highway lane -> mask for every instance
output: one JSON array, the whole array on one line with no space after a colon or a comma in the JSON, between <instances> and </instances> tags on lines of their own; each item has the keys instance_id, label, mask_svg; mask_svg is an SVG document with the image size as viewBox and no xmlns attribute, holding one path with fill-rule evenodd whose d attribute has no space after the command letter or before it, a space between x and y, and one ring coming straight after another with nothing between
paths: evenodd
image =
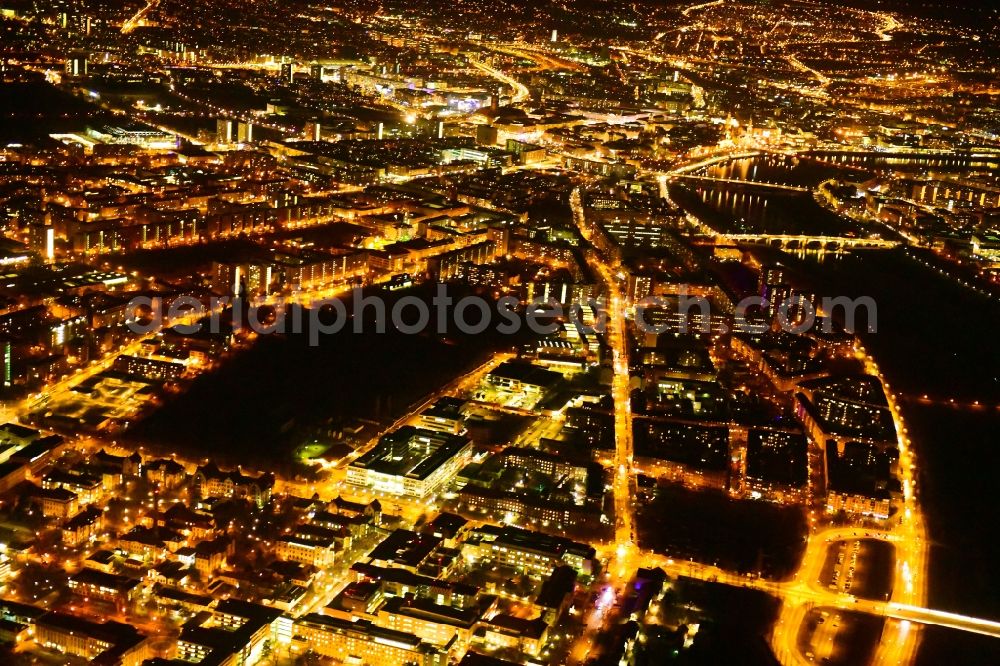
<instances>
[{"instance_id":1,"label":"highway lane","mask_svg":"<svg viewBox=\"0 0 1000 666\"><path fill-rule=\"evenodd\" d=\"M470 64L501 82L511 87L514 92L511 100L511 104L519 104L527 101L530 97L530 92L526 86L501 71L486 64L481 61L470 56L468 59Z\"/></svg>"},{"instance_id":2,"label":"highway lane","mask_svg":"<svg viewBox=\"0 0 1000 666\"><path fill-rule=\"evenodd\" d=\"M149 0L147 4L141 8L131 17L122 24L121 33L128 34L143 24L146 16L159 5L160 0Z\"/></svg>"}]
</instances>

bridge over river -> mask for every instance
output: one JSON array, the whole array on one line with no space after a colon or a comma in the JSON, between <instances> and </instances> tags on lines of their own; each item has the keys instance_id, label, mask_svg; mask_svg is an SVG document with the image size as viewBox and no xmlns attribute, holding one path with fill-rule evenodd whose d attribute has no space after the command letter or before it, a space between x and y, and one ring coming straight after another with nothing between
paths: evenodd
<instances>
[{"instance_id":1,"label":"bridge over river","mask_svg":"<svg viewBox=\"0 0 1000 666\"><path fill-rule=\"evenodd\" d=\"M872 238L866 238L831 236L818 236L783 234L761 234L721 234L718 238L744 244L767 245L784 249L808 249L812 248L829 250L852 249L890 249L898 246L900 241Z\"/></svg>"},{"instance_id":2,"label":"bridge over river","mask_svg":"<svg viewBox=\"0 0 1000 666\"><path fill-rule=\"evenodd\" d=\"M808 187L760 181L716 177L687 173L682 174L673 174L668 178L674 181L681 180L712 185L725 185L727 189L764 189L786 194L806 194L812 190Z\"/></svg>"}]
</instances>

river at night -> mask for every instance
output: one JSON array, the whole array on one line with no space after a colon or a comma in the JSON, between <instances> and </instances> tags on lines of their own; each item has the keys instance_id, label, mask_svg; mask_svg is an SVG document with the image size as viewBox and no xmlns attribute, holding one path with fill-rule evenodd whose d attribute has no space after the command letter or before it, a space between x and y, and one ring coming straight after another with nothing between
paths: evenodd
<instances>
[{"instance_id":1,"label":"river at night","mask_svg":"<svg viewBox=\"0 0 1000 666\"><path fill-rule=\"evenodd\" d=\"M826 295L871 296L877 305L877 331L863 335L866 348L875 356L890 385L900 398L902 411L918 453L922 505L929 520L931 540L929 602L933 607L992 617L997 615L996 601L1000 596L1000 577L995 564L1000 561L1000 540L992 539L984 527L1000 524L1000 510L994 494L996 469L1000 468L1000 449L996 446L1000 420L1000 367L995 346L995 325L1000 319L1000 305L918 264L899 250L887 252L861 252L845 255L783 255L782 261L802 279Z\"/></svg>"},{"instance_id":2,"label":"river at night","mask_svg":"<svg viewBox=\"0 0 1000 666\"><path fill-rule=\"evenodd\" d=\"M918 455L920 499L928 520L931 546L928 602L931 607L997 619L1000 594L1000 540L990 534L1000 522L1000 507L994 494L1000 461L997 434L1000 430L1000 354L996 348L996 326L1000 319L1000 302L968 289L915 261L902 249L841 254L763 250L758 253L766 261L782 261L795 281L827 296L872 297L877 305L877 331L864 335L864 343L880 365L891 388L901 397L901 408ZM684 208L720 230L736 232L799 233L837 233L853 225L819 206L811 197L713 189L696 190L686 187L672 189L671 195ZM715 167L710 175L812 186L834 175L836 167L813 163L794 163L783 158L753 158ZM865 169L882 169L885 164L867 163ZM927 164L916 164L914 170L927 170Z\"/></svg>"}]
</instances>

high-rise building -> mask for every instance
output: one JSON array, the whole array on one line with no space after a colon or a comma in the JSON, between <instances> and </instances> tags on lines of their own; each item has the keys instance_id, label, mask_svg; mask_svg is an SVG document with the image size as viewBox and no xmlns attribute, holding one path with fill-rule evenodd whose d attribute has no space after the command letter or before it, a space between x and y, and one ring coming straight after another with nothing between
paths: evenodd
<instances>
[{"instance_id":1,"label":"high-rise building","mask_svg":"<svg viewBox=\"0 0 1000 666\"><path fill-rule=\"evenodd\" d=\"M251 143L253 140L253 127L252 123L242 122L237 123L237 143Z\"/></svg>"},{"instance_id":2,"label":"high-rise building","mask_svg":"<svg viewBox=\"0 0 1000 666\"><path fill-rule=\"evenodd\" d=\"M233 120L219 118L216 123L216 142L220 144L228 144L233 142Z\"/></svg>"},{"instance_id":3,"label":"high-rise building","mask_svg":"<svg viewBox=\"0 0 1000 666\"><path fill-rule=\"evenodd\" d=\"M9 339L5 340L0 340L0 351L2 351L2 387L10 387L12 384L13 347L12 342Z\"/></svg>"},{"instance_id":4,"label":"high-rise building","mask_svg":"<svg viewBox=\"0 0 1000 666\"><path fill-rule=\"evenodd\" d=\"M86 54L75 54L66 60L66 74L70 77L74 78L87 76L88 72L88 60Z\"/></svg>"},{"instance_id":5,"label":"high-rise building","mask_svg":"<svg viewBox=\"0 0 1000 666\"><path fill-rule=\"evenodd\" d=\"M762 277L762 285L777 284L784 284L785 280L785 275L784 268L779 265L764 269Z\"/></svg>"},{"instance_id":6,"label":"high-rise building","mask_svg":"<svg viewBox=\"0 0 1000 666\"><path fill-rule=\"evenodd\" d=\"M293 63L283 63L281 66L281 80L290 83L294 83Z\"/></svg>"},{"instance_id":7,"label":"high-rise building","mask_svg":"<svg viewBox=\"0 0 1000 666\"><path fill-rule=\"evenodd\" d=\"M318 120L306 123L305 130L305 136L307 140L314 141L318 141L322 140L322 125Z\"/></svg>"},{"instance_id":8,"label":"high-rise building","mask_svg":"<svg viewBox=\"0 0 1000 666\"><path fill-rule=\"evenodd\" d=\"M92 22L91 17L80 13L77 11L61 11L58 19L60 27L69 33L81 36L87 36L91 34Z\"/></svg>"},{"instance_id":9,"label":"high-rise building","mask_svg":"<svg viewBox=\"0 0 1000 666\"><path fill-rule=\"evenodd\" d=\"M785 272L782 266L775 266L764 269L761 278L760 296L764 299L768 317L773 319L786 299L790 297L790 288L785 279Z\"/></svg>"}]
</instances>

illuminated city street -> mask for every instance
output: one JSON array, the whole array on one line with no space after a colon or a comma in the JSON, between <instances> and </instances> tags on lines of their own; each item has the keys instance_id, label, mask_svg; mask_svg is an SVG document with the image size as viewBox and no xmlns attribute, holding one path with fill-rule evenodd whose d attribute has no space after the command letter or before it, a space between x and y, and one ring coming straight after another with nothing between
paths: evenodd
<instances>
[{"instance_id":1,"label":"illuminated city street","mask_svg":"<svg viewBox=\"0 0 1000 666\"><path fill-rule=\"evenodd\" d=\"M663 665L916 666L1000 664L995 482L1000 404L993 323L1000 320L1000 15L992 3L937 0L593 2L235 2L11 0L0 14L0 664L140 666L659 666Z\"/></svg>"}]
</instances>

